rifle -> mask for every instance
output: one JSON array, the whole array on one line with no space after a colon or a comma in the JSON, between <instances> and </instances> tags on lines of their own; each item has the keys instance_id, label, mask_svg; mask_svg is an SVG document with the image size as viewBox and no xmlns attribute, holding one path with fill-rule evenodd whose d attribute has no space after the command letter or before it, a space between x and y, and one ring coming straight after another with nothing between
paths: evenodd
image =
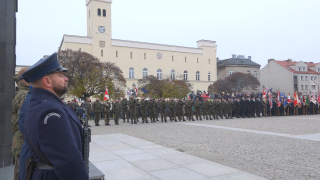
<instances>
[{"instance_id":1,"label":"rifle","mask_svg":"<svg viewBox=\"0 0 320 180\"><path fill-rule=\"evenodd\" d=\"M88 126L88 122L87 107L88 103L85 103L85 122L83 130L83 157L86 168L88 173L89 173L89 144L91 141L91 130Z\"/></svg>"}]
</instances>

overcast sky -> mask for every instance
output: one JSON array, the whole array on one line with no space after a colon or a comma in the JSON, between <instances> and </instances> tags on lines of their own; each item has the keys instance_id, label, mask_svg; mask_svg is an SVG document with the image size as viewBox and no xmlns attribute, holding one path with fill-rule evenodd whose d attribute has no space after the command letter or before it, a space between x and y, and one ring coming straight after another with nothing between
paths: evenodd
<instances>
[{"instance_id":1,"label":"overcast sky","mask_svg":"<svg viewBox=\"0 0 320 180\"><path fill-rule=\"evenodd\" d=\"M202 39L216 41L218 46L217 57L224 59L230 58L232 54L252 56L252 60L258 63L263 67L267 64L267 59L285 60L289 58L295 61L320 62L320 56L320 0L113 0L112 7L112 39L118 39L191 47L197 47L196 41ZM57 51L64 34L86 36L86 11L85 0L39 0L27 1L19 1L19 7L17 15L17 65L31 65L43 57Z\"/></svg>"}]
</instances>

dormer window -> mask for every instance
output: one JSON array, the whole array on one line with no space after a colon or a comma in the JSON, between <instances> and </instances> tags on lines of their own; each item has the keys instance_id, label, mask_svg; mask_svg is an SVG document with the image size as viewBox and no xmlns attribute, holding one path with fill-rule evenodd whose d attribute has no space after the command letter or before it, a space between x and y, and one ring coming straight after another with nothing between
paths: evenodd
<instances>
[{"instance_id":1,"label":"dormer window","mask_svg":"<svg viewBox=\"0 0 320 180\"><path fill-rule=\"evenodd\" d=\"M299 71L301 71L301 67L299 67Z\"/></svg>"},{"instance_id":2,"label":"dormer window","mask_svg":"<svg viewBox=\"0 0 320 180\"><path fill-rule=\"evenodd\" d=\"M305 67L303 67L303 71L305 71Z\"/></svg>"}]
</instances>

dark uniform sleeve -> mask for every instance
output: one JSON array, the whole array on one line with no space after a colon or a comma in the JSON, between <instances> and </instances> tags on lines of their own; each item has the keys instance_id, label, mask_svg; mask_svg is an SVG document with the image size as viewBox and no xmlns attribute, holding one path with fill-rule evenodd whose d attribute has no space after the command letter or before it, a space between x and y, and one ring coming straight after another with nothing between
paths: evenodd
<instances>
[{"instance_id":1,"label":"dark uniform sleeve","mask_svg":"<svg viewBox=\"0 0 320 180\"><path fill-rule=\"evenodd\" d=\"M64 112L56 108L48 108L41 113L40 118L38 122L38 130L40 149L48 159L54 166L55 172L60 179L68 179L87 180L89 179L82 156L82 149L81 130L79 126L76 122L76 120L72 119L68 113ZM57 115L53 115L47 118L50 113L56 113ZM60 117L56 116L60 115Z\"/></svg>"}]
</instances>

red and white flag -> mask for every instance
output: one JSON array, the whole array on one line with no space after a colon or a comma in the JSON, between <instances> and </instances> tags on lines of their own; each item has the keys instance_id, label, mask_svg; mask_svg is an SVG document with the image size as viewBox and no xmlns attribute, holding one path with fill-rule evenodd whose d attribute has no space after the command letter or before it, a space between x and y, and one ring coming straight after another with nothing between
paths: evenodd
<instances>
[{"instance_id":1,"label":"red and white flag","mask_svg":"<svg viewBox=\"0 0 320 180\"><path fill-rule=\"evenodd\" d=\"M106 87L104 99L104 101L107 100L109 100L108 88Z\"/></svg>"},{"instance_id":2,"label":"red and white flag","mask_svg":"<svg viewBox=\"0 0 320 180\"><path fill-rule=\"evenodd\" d=\"M318 90L318 97L317 102L320 103L320 94Z\"/></svg>"},{"instance_id":3,"label":"red and white flag","mask_svg":"<svg viewBox=\"0 0 320 180\"><path fill-rule=\"evenodd\" d=\"M138 91L137 87L135 87L135 91L136 95L138 95Z\"/></svg>"},{"instance_id":4,"label":"red and white flag","mask_svg":"<svg viewBox=\"0 0 320 180\"><path fill-rule=\"evenodd\" d=\"M287 102L289 103L293 102L291 101L290 92L287 98Z\"/></svg>"},{"instance_id":5,"label":"red and white flag","mask_svg":"<svg viewBox=\"0 0 320 180\"><path fill-rule=\"evenodd\" d=\"M280 91L278 91L277 98L277 106L280 107L281 106L280 95Z\"/></svg>"},{"instance_id":6,"label":"red and white flag","mask_svg":"<svg viewBox=\"0 0 320 180\"><path fill-rule=\"evenodd\" d=\"M270 108L271 110L273 105L272 100L272 95L270 91L269 93L269 102Z\"/></svg>"}]
</instances>

